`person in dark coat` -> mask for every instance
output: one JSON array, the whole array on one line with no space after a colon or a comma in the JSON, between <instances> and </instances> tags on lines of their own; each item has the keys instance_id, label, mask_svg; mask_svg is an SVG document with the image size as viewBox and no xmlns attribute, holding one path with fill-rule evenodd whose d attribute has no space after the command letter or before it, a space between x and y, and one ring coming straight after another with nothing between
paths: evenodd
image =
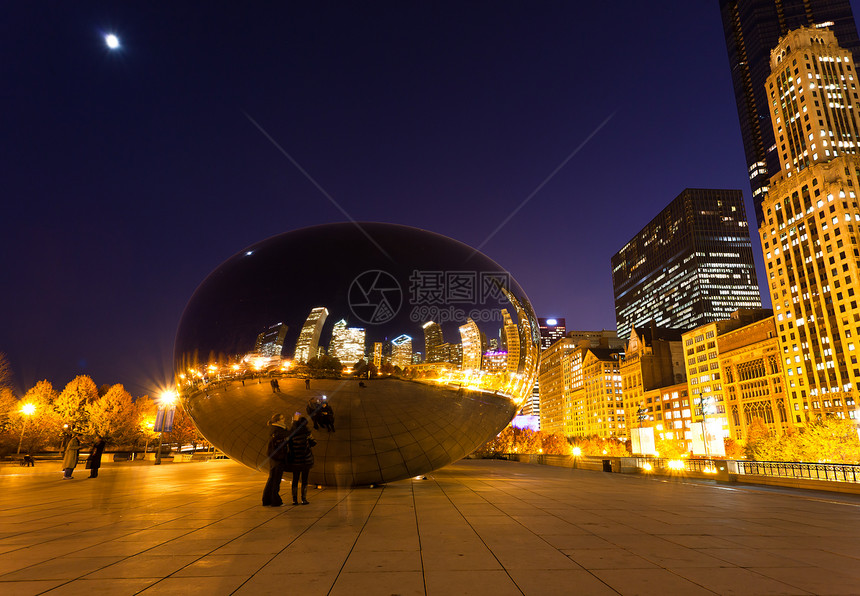
<instances>
[{"instance_id":1,"label":"person in dark coat","mask_svg":"<svg viewBox=\"0 0 860 596\"><path fill-rule=\"evenodd\" d=\"M318 397L311 397L308 402L306 408L307 413L311 420L313 421L314 429L319 429L318 416L321 409L322 405Z\"/></svg>"},{"instance_id":2,"label":"person in dark coat","mask_svg":"<svg viewBox=\"0 0 860 596\"><path fill-rule=\"evenodd\" d=\"M65 448L64 454L63 467L64 474L63 479L72 479L73 471L77 464L80 450L80 442L77 434L72 434Z\"/></svg>"},{"instance_id":3,"label":"person in dark coat","mask_svg":"<svg viewBox=\"0 0 860 596\"><path fill-rule=\"evenodd\" d=\"M262 506L280 507L284 504L279 492L284 471L288 448L288 433L286 427L286 418L281 412L272 416L268 424L270 428L270 436L267 446L267 457L269 465L269 476L262 495Z\"/></svg>"},{"instance_id":4,"label":"person in dark coat","mask_svg":"<svg viewBox=\"0 0 860 596\"><path fill-rule=\"evenodd\" d=\"M290 465L293 473L291 489L292 493L293 505L298 505L298 485L301 478L301 503L305 505L310 504L307 500L307 485L309 472L314 463L312 448L316 444L308 428L308 420L297 411L293 417L293 423L289 433L290 451Z\"/></svg>"},{"instance_id":5,"label":"person in dark coat","mask_svg":"<svg viewBox=\"0 0 860 596\"><path fill-rule=\"evenodd\" d=\"M320 408L315 421L329 432L334 432L334 415L333 410L328 402L324 402Z\"/></svg>"},{"instance_id":6,"label":"person in dark coat","mask_svg":"<svg viewBox=\"0 0 860 596\"><path fill-rule=\"evenodd\" d=\"M91 452L86 461L85 467L91 470L89 478L94 478L98 477L98 471L100 467L102 456L106 446L106 443L103 437L97 435L93 444Z\"/></svg>"}]
</instances>

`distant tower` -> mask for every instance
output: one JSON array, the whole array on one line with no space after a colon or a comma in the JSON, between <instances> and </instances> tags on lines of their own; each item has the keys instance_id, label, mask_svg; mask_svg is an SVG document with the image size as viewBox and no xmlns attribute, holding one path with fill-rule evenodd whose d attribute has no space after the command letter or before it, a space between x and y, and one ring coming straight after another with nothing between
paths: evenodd
<instances>
[{"instance_id":1,"label":"distant tower","mask_svg":"<svg viewBox=\"0 0 860 596\"><path fill-rule=\"evenodd\" d=\"M402 369L412 363L412 338L409 336L404 334L392 340L393 351L392 358L392 363L393 365Z\"/></svg>"},{"instance_id":2,"label":"distant tower","mask_svg":"<svg viewBox=\"0 0 860 596\"><path fill-rule=\"evenodd\" d=\"M383 361L382 349L383 345L382 342L374 342L373 347L373 363L377 370L377 371L381 368Z\"/></svg>"},{"instance_id":3,"label":"distant tower","mask_svg":"<svg viewBox=\"0 0 860 596\"><path fill-rule=\"evenodd\" d=\"M306 362L311 358L317 356L319 340L322 328L329 313L325 307L317 307L312 310L303 326L298 339L294 355L294 359L298 362Z\"/></svg>"},{"instance_id":4,"label":"distant tower","mask_svg":"<svg viewBox=\"0 0 860 596\"><path fill-rule=\"evenodd\" d=\"M280 322L269 327L258 335L254 351L266 357L280 357L282 350L285 336L288 330L288 326Z\"/></svg>"},{"instance_id":5,"label":"distant tower","mask_svg":"<svg viewBox=\"0 0 860 596\"><path fill-rule=\"evenodd\" d=\"M501 310L503 322L503 326L502 330L504 335L507 351L506 372L517 373L520 369L520 334L517 326L506 309Z\"/></svg>"},{"instance_id":6,"label":"distant tower","mask_svg":"<svg viewBox=\"0 0 860 596\"><path fill-rule=\"evenodd\" d=\"M444 342L442 330L439 324L429 321L423 324L425 348L426 362L430 363L443 362L447 360L447 351L441 348Z\"/></svg>"},{"instance_id":7,"label":"distant tower","mask_svg":"<svg viewBox=\"0 0 860 596\"><path fill-rule=\"evenodd\" d=\"M329 346L329 356L340 359L342 365L352 365L359 361L364 359L365 347L365 328L359 328L347 327L346 320L342 319L334 325L331 340Z\"/></svg>"},{"instance_id":8,"label":"distant tower","mask_svg":"<svg viewBox=\"0 0 860 596\"><path fill-rule=\"evenodd\" d=\"M763 223L762 202L769 187L770 177L780 172L779 153L771 125L771 101L765 90L765 84L770 72L770 53L783 35L802 26L817 28L828 27L834 32L840 46L851 51L855 62L860 58L860 41L849 0L719 0L727 49L756 217L759 226Z\"/></svg>"},{"instance_id":9,"label":"distant tower","mask_svg":"<svg viewBox=\"0 0 860 596\"><path fill-rule=\"evenodd\" d=\"M538 322L541 336L541 351L545 350L551 346L554 342L565 336L566 327L564 318L538 318Z\"/></svg>"},{"instance_id":10,"label":"distant tower","mask_svg":"<svg viewBox=\"0 0 860 596\"><path fill-rule=\"evenodd\" d=\"M618 337L626 341L633 325L642 325L653 320L657 326L675 329L690 329L713 321L730 318L731 313L739 309L761 309L761 302L742 194L740 190L686 189L628 242L611 260Z\"/></svg>"},{"instance_id":11,"label":"distant tower","mask_svg":"<svg viewBox=\"0 0 860 596\"><path fill-rule=\"evenodd\" d=\"M459 328L462 344L462 363L461 368L465 370L473 370L477 371L481 369L482 361L482 342L481 333L476 323L471 318L467 318L467 322Z\"/></svg>"}]
</instances>

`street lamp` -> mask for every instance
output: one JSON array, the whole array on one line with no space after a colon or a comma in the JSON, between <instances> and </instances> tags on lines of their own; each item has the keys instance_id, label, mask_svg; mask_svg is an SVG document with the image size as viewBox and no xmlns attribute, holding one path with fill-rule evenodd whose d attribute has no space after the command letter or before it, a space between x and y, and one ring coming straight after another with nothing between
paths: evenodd
<instances>
[{"instance_id":1,"label":"street lamp","mask_svg":"<svg viewBox=\"0 0 860 596\"><path fill-rule=\"evenodd\" d=\"M175 411L175 405L178 397L175 391L171 390L167 390L161 393L159 400L159 406L155 424L153 429L159 433L159 445L155 457L155 465L161 465L161 453L163 442L163 435L165 431L169 432L172 430L173 418Z\"/></svg>"},{"instance_id":2,"label":"street lamp","mask_svg":"<svg viewBox=\"0 0 860 596\"><path fill-rule=\"evenodd\" d=\"M34 404L28 404L30 403L23 405L20 411L25 416L18 445L17 454L21 454L20 453L22 446L24 434L26 427L30 417L35 413L36 408Z\"/></svg>"},{"instance_id":3,"label":"street lamp","mask_svg":"<svg viewBox=\"0 0 860 596\"><path fill-rule=\"evenodd\" d=\"M582 451L580 447L573 447L572 452L574 459L574 470L577 466L577 458L581 455Z\"/></svg>"}]
</instances>

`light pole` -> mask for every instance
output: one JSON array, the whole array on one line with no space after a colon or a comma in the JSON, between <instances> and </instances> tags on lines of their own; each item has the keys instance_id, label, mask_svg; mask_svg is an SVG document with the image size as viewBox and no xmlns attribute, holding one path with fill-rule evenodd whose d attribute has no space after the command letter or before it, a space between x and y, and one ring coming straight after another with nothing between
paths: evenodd
<instances>
[{"instance_id":1,"label":"light pole","mask_svg":"<svg viewBox=\"0 0 860 596\"><path fill-rule=\"evenodd\" d=\"M167 390L161 393L159 400L159 406L154 429L155 431L159 432L159 445L155 457L155 465L161 465L161 453L163 442L163 435L165 431L169 432L172 430L173 418L177 396L176 392L172 390Z\"/></svg>"},{"instance_id":2,"label":"light pole","mask_svg":"<svg viewBox=\"0 0 860 596\"><path fill-rule=\"evenodd\" d=\"M16 454L20 454L22 446L24 434L29 419L34 413L36 409L35 405L31 404L26 404L22 406L20 412L25 416L23 424L19 441L18 449Z\"/></svg>"},{"instance_id":3,"label":"light pole","mask_svg":"<svg viewBox=\"0 0 860 596\"><path fill-rule=\"evenodd\" d=\"M577 458L581 455L581 451L582 452L580 447L575 447L572 449L572 453L574 458L574 469L578 468L577 467Z\"/></svg>"}]
</instances>

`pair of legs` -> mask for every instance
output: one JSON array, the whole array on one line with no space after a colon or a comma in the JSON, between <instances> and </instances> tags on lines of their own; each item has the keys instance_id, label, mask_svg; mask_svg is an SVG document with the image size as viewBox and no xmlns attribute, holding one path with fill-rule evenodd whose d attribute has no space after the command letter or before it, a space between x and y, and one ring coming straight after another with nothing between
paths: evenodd
<instances>
[{"instance_id":1,"label":"pair of legs","mask_svg":"<svg viewBox=\"0 0 860 596\"><path fill-rule=\"evenodd\" d=\"M301 476L301 494L302 504L309 504L307 500L307 485L310 468L305 466L302 470L293 470L293 475L291 487L292 493L293 504L296 505L298 504L297 498L298 494L298 483Z\"/></svg>"},{"instance_id":2,"label":"pair of legs","mask_svg":"<svg viewBox=\"0 0 860 596\"><path fill-rule=\"evenodd\" d=\"M262 495L262 502L263 506L281 506L283 502L279 494L280 486L283 473L283 464L279 463L275 464L273 463L270 469L269 476Z\"/></svg>"},{"instance_id":3,"label":"pair of legs","mask_svg":"<svg viewBox=\"0 0 860 596\"><path fill-rule=\"evenodd\" d=\"M71 479L72 477L73 469L75 468L64 468L64 479Z\"/></svg>"},{"instance_id":4,"label":"pair of legs","mask_svg":"<svg viewBox=\"0 0 860 596\"><path fill-rule=\"evenodd\" d=\"M90 473L89 478L94 478L98 477L98 467L95 467L90 469Z\"/></svg>"}]
</instances>

